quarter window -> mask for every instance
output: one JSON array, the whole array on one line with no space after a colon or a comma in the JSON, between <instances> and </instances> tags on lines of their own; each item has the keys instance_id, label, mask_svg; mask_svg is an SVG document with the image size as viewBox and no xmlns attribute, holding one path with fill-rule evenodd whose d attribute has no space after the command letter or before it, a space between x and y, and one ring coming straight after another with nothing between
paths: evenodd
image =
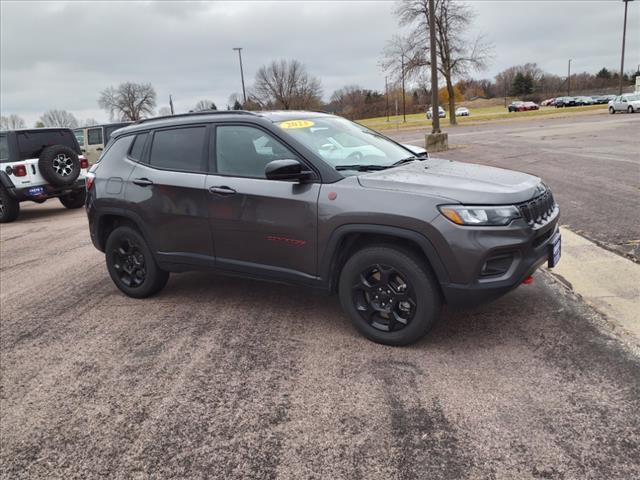
<instances>
[{"instance_id":1,"label":"quarter window","mask_svg":"<svg viewBox=\"0 0 640 480\"><path fill-rule=\"evenodd\" d=\"M204 172L205 169L203 165L206 129L203 125L202 127L192 127L157 131L154 133L150 156L150 164L155 167L164 169L197 172Z\"/></svg>"},{"instance_id":2,"label":"quarter window","mask_svg":"<svg viewBox=\"0 0 640 480\"><path fill-rule=\"evenodd\" d=\"M132 159L140 161L142 158L143 151L148 135L149 134L145 132L136 136L130 151L129 156Z\"/></svg>"},{"instance_id":3,"label":"quarter window","mask_svg":"<svg viewBox=\"0 0 640 480\"><path fill-rule=\"evenodd\" d=\"M102 126L98 128L87 129L87 133L88 145L94 145L103 144Z\"/></svg>"},{"instance_id":4,"label":"quarter window","mask_svg":"<svg viewBox=\"0 0 640 480\"><path fill-rule=\"evenodd\" d=\"M265 178L265 166L271 161L281 159L298 159L295 154L272 136L257 128L246 126L237 126L219 126L216 130L216 156L217 174L245 177Z\"/></svg>"}]
</instances>

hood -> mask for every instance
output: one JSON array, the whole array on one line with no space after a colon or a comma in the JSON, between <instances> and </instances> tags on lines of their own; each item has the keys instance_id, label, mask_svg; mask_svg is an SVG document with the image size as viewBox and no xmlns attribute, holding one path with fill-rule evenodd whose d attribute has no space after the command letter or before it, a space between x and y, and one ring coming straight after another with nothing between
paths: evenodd
<instances>
[{"instance_id":1,"label":"hood","mask_svg":"<svg viewBox=\"0 0 640 480\"><path fill-rule=\"evenodd\" d=\"M421 162L415 162L381 171L358 175L359 183L365 188L403 191L437 196L465 204L492 205L514 204L526 201L541 193L541 180L537 177L524 173L481 165L432 158Z\"/></svg>"}]
</instances>

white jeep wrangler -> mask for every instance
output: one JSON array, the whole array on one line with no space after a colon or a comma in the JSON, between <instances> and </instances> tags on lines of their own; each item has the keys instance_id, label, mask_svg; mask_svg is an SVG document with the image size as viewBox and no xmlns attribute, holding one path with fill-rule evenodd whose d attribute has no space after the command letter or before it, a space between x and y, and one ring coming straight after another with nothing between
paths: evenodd
<instances>
[{"instance_id":1,"label":"white jeep wrangler","mask_svg":"<svg viewBox=\"0 0 640 480\"><path fill-rule=\"evenodd\" d=\"M66 208L79 208L84 205L86 192L84 179L89 167L87 159L82 155L77 141L72 131L66 128L46 128L42 129L29 129L0 132L0 223L12 222L19 216L20 202L29 201L41 203L50 198L57 197Z\"/></svg>"}]
</instances>

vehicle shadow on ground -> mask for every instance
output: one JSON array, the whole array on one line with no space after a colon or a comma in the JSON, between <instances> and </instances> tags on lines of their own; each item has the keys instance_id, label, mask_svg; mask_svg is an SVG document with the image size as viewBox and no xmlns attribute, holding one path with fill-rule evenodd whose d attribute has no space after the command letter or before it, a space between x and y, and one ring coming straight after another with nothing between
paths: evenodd
<instances>
[{"instance_id":1,"label":"vehicle shadow on ground","mask_svg":"<svg viewBox=\"0 0 640 480\"><path fill-rule=\"evenodd\" d=\"M22 205L18 218L15 222L21 222L39 220L52 218L66 214L71 215L78 212L81 209L68 209L63 206L56 200L53 199L46 203L55 202L59 205L52 206L41 204L34 204L25 209Z\"/></svg>"},{"instance_id":2,"label":"vehicle shadow on ground","mask_svg":"<svg viewBox=\"0 0 640 480\"><path fill-rule=\"evenodd\" d=\"M226 304L249 305L257 311L268 309L284 322L290 321L296 324L302 314L308 328L351 337L360 337L341 308L338 296L313 289L198 272L173 275L165 290L156 299L171 303L188 301L197 303L205 310L224 300ZM541 312L535 307L547 293L544 287L535 286L513 292L502 298L490 303L471 308L460 309L443 306L441 317L426 337L409 348L457 347L472 348L474 344L484 349L491 344L504 343L510 336L522 337L522 329L529 329Z\"/></svg>"}]
</instances>

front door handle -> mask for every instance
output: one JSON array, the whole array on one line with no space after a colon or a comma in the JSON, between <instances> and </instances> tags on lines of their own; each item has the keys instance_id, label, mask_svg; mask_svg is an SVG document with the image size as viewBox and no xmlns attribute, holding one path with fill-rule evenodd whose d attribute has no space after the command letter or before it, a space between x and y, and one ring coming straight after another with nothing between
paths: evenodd
<instances>
[{"instance_id":1,"label":"front door handle","mask_svg":"<svg viewBox=\"0 0 640 480\"><path fill-rule=\"evenodd\" d=\"M209 188L209 192L213 194L222 195L224 196L236 194L236 190L226 186L213 186Z\"/></svg>"},{"instance_id":2,"label":"front door handle","mask_svg":"<svg viewBox=\"0 0 640 480\"><path fill-rule=\"evenodd\" d=\"M148 186L153 185L153 181L152 181L147 178L137 178L133 180L133 183L139 186Z\"/></svg>"}]
</instances>

